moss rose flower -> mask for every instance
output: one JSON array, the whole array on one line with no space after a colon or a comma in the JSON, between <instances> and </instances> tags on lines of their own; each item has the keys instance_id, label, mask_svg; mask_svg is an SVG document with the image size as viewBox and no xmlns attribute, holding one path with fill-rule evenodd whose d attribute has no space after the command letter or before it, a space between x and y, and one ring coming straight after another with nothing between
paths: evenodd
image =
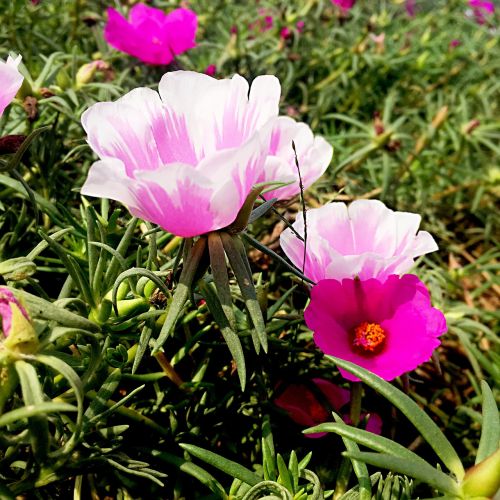
<instances>
[{"instance_id":1,"label":"moss rose flower","mask_svg":"<svg viewBox=\"0 0 500 500\"><path fill-rule=\"evenodd\" d=\"M361 280L345 279L341 281L329 279L321 281L311 289L311 301L304 314L306 324L314 333L314 342L326 354L350 361L371 371L386 380L391 380L413 369L430 358L434 350L440 343L438 337L446 331L446 321L442 312L431 306L429 293L424 284L415 275L405 275L401 277L391 275L384 282L376 279ZM340 368L342 375L349 380L358 381L356 377Z\"/></svg>"},{"instance_id":2,"label":"moss rose flower","mask_svg":"<svg viewBox=\"0 0 500 500\"><path fill-rule=\"evenodd\" d=\"M304 272L307 277L316 282L326 278L341 279L358 277L362 279L375 278L382 279L392 274L401 274L406 272L414 265L414 258L439 249L433 238L428 232L422 231L417 232L421 218L418 214L393 211L377 200L356 200L347 207L344 203L336 202L307 212L307 226L308 230L307 251ZM295 266L302 269L303 265L304 244L289 228L281 234L280 241L281 247ZM293 226L298 234L304 235L303 217L300 212Z\"/></svg>"}]
</instances>

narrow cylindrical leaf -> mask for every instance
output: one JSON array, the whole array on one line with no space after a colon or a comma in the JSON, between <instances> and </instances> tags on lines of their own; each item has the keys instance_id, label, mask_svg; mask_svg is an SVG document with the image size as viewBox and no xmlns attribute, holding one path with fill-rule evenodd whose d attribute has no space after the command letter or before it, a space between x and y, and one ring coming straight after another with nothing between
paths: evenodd
<instances>
[{"instance_id":1,"label":"narrow cylindrical leaf","mask_svg":"<svg viewBox=\"0 0 500 500\"><path fill-rule=\"evenodd\" d=\"M196 446L188 444L180 443L180 446L192 455L220 470L224 472L233 478L238 478L251 486L256 485L262 481L256 474L236 462L232 461L212 452Z\"/></svg>"},{"instance_id":2,"label":"narrow cylindrical leaf","mask_svg":"<svg viewBox=\"0 0 500 500\"><path fill-rule=\"evenodd\" d=\"M477 464L481 462L494 453L499 448L500 434L500 418L497 404L494 396L486 381L482 380L481 383L483 402L482 409L482 429L480 441L475 462Z\"/></svg>"},{"instance_id":3,"label":"narrow cylindrical leaf","mask_svg":"<svg viewBox=\"0 0 500 500\"><path fill-rule=\"evenodd\" d=\"M217 293L224 312L232 329L236 331L236 322L232 304L232 300L226 263L224 250L221 238L219 232L213 232L208 235L208 242L210 258L210 263L215 284L217 289Z\"/></svg>"},{"instance_id":4,"label":"narrow cylindrical leaf","mask_svg":"<svg viewBox=\"0 0 500 500\"><path fill-rule=\"evenodd\" d=\"M450 471L454 473L458 480L462 479L464 475L464 469L459 457L451 444L433 420L412 400L405 394L381 378L367 370L358 366L353 363L331 356L326 356L339 366L356 376L388 400L404 414L417 429Z\"/></svg>"},{"instance_id":5,"label":"narrow cylindrical leaf","mask_svg":"<svg viewBox=\"0 0 500 500\"><path fill-rule=\"evenodd\" d=\"M193 280L206 248L207 241L207 237L200 237L190 250L180 277L179 283L168 307L167 316L161 330L152 354L157 353L174 329L183 307L189 297Z\"/></svg>"},{"instance_id":6,"label":"narrow cylindrical leaf","mask_svg":"<svg viewBox=\"0 0 500 500\"><path fill-rule=\"evenodd\" d=\"M343 453L348 457L357 460L382 468L390 470L394 472L412 477L444 493L459 496L459 487L457 482L442 472L434 468L427 464L424 467L421 462L412 461L405 458L397 457L382 453L364 452L352 452Z\"/></svg>"},{"instance_id":7,"label":"narrow cylindrical leaf","mask_svg":"<svg viewBox=\"0 0 500 500\"><path fill-rule=\"evenodd\" d=\"M243 259L235 241L239 236L231 236L226 233L221 233L222 242L232 268L235 275L251 320L257 337L257 344L254 338L254 346L257 352L259 343L267 353L267 334L265 328L265 322L257 299L252 277L248 270L248 263L245 263L246 257Z\"/></svg>"},{"instance_id":8,"label":"narrow cylindrical leaf","mask_svg":"<svg viewBox=\"0 0 500 500\"><path fill-rule=\"evenodd\" d=\"M244 354L240 339L230 325L217 295L210 285L203 280L199 280L199 289L206 301L207 305L220 329L225 341L236 364L237 369L242 391L245 391L246 377L246 368Z\"/></svg>"}]
</instances>

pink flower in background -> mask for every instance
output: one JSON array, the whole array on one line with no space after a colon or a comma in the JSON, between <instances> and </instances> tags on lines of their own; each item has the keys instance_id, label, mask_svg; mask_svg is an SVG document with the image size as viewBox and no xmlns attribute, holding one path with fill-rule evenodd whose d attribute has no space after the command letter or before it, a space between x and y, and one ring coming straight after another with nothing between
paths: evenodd
<instances>
[{"instance_id":1,"label":"pink flower in background","mask_svg":"<svg viewBox=\"0 0 500 500\"><path fill-rule=\"evenodd\" d=\"M280 31L280 38L281 38L285 40L291 38L293 34L292 30L288 27L282 27Z\"/></svg>"},{"instance_id":2,"label":"pink flower in background","mask_svg":"<svg viewBox=\"0 0 500 500\"><path fill-rule=\"evenodd\" d=\"M296 23L296 27L298 32L301 33L303 32L305 26L305 22L302 20L301 20Z\"/></svg>"},{"instance_id":3,"label":"pink flower in background","mask_svg":"<svg viewBox=\"0 0 500 500\"><path fill-rule=\"evenodd\" d=\"M449 45L449 47L452 49L457 47L462 44L461 43L460 40L456 39L452 39Z\"/></svg>"},{"instance_id":4,"label":"pink flower in background","mask_svg":"<svg viewBox=\"0 0 500 500\"><path fill-rule=\"evenodd\" d=\"M0 308L1 330L3 337L8 337L11 333L11 329L14 322L14 317L17 313L23 316L29 321L29 316L24 307L19 302L8 288L0 286Z\"/></svg>"},{"instance_id":5,"label":"pink flower in background","mask_svg":"<svg viewBox=\"0 0 500 500\"><path fill-rule=\"evenodd\" d=\"M333 147L323 138L319 136L314 136L309 126L304 123L297 122L288 117L279 117L273 130L269 153L264 170L259 178L259 182L279 180L285 182L293 182L289 185L275 189L265 194L267 200L275 197L281 200L288 199L300 193L299 177L292 145L293 140L297 151L297 157L302 178L304 189L314 183L325 171L329 165L333 155Z\"/></svg>"},{"instance_id":6,"label":"pink flower in background","mask_svg":"<svg viewBox=\"0 0 500 500\"><path fill-rule=\"evenodd\" d=\"M322 280L311 289L311 301L304 313L306 324L314 333L314 342L323 352L354 363L376 374L386 380L391 380L413 369L430 358L434 350L440 343L438 337L446 331L446 320L441 311L432 307L429 294L424 284L414 275L405 275L401 277L393 275L382 281L376 279L360 280L345 279L340 281L330 279ZM345 378L355 381L359 379L340 368L341 373Z\"/></svg>"},{"instance_id":7,"label":"pink flower in background","mask_svg":"<svg viewBox=\"0 0 500 500\"><path fill-rule=\"evenodd\" d=\"M105 39L110 45L119 50L135 57L146 63L154 65L164 65L169 63L178 55L194 47L197 25L197 15L190 10L182 8L174 10L167 15L161 10L140 3L133 6L129 15L129 20L125 19L119 12L112 8L108 8L108 21L105 27L104 34Z\"/></svg>"},{"instance_id":8,"label":"pink flower in background","mask_svg":"<svg viewBox=\"0 0 500 500\"><path fill-rule=\"evenodd\" d=\"M264 25L262 29L262 31L266 31L271 29L273 27L274 23L273 16L269 15L268 15L264 17Z\"/></svg>"},{"instance_id":9,"label":"pink flower in background","mask_svg":"<svg viewBox=\"0 0 500 500\"><path fill-rule=\"evenodd\" d=\"M18 56L15 60L9 56L6 62L0 60L0 118L8 104L13 100L23 81L23 77L17 69L22 57Z\"/></svg>"},{"instance_id":10,"label":"pink flower in background","mask_svg":"<svg viewBox=\"0 0 500 500\"><path fill-rule=\"evenodd\" d=\"M92 165L81 192L85 195L114 199L127 205L132 214L157 224L173 234L184 237L191 237L222 228L232 223L254 184L259 181L269 147L272 128L277 118L280 94L279 81L273 76L258 76L253 82L250 92L247 80L236 74L232 79L216 80L206 75L187 71L178 71L165 74L159 84L159 94L150 88L137 88L114 102L96 103L82 115L82 123L88 135L88 142L101 159Z\"/></svg>"},{"instance_id":11,"label":"pink flower in background","mask_svg":"<svg viewBox=\"0 0 500 500\"><path fill-rule=\"evenodd\" d=\"M344 203L337 202L329 204L317 209L308 210L307 215L308 234L307 251L304 274L315 282L326 278L341 279L358 277L362 279L375 278L382 279L392 274L401 274L406 272L413 266L415 258L438 249L433 237L427 232L418 230L421 218L418 214L393 211L377 200L358 200L351 203L348 208ZM295 236L291 229L287 229L281 234L280 241L282 249L295 266L302 269L304 248L303 242ZM302 214L299 213L293 227L302 237L304 232Z\"/></svg>"},{"instance_id":12,"label":"pink flower in background","mask_svg":"<svg viewBox=\"0 0 500 500\"><path fill-rule=\"evenodd\" d=\"M409 17L414 17L415 15L416 0L406 0L405 5L406 11Z\"/></svg>"},{"instance_id":13,"label":"pink flower in background","mask_svg":"<svg viewBox=\"0 0 500 500\"><path fill-rule=\"evenodd\" d=\"M274 400L274 404L287 412L289 417L297 424L307 427L311 427L332 420L331 412L341 413L345 421L349 423L347 406L350 400L350 395L349 391L338 386L327 380L319 378L314 378L310 381L316 386L317 391L313 391L307 384L291 384ZM368 431L378 434L381 434L382 422L378 414L372 414L368 419L366 427ZM319 438L324 436L328 433L315 433L304 435L309 438ZM364 413L361 418L366 417ZM318 396L323 396L319 400Z\"/></svg>"},{"instance_id":14,"label":"pink flower in background","mask_svg":"<svg viewBox=\"0 0 500 500\"><path fill-rule=\"evenodd\" d=\"M212 64L211 64L207 66L204 73L209 76L215 76L215 75L217 71L216 65Z\"/></svg>"},{"instance_id":15,"label":"pink flower in background","mask_svg":"<svg viewBox=\"0 0 500 500\"><path fill-rule=\"evenodd\" d=\"M341 9L346 11L351 9L354 5L356 0L331 0L332 4L339 6Z\"/></svg>"},{"instance_id":16,"label":"pink flower in background","mask_svg":"<svg viewBox=\"0 0 500 500\"><path fill-rule=\"evenodd\" d=\"M474 16L476 20L479 24L484 24L486 21L486 16L494 14L495 8L494 3L490 1L480 0L469 0L469 6L472 8Z\"/></svg>"}]
</instances>

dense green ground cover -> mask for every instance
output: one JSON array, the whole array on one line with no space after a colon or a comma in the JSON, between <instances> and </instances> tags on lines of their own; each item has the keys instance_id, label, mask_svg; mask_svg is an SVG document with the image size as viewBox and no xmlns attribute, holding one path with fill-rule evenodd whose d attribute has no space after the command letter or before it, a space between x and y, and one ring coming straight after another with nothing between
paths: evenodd
<instances>
[{"instance_id":1,"label":"dense green ground cover","mask_svg":"<svg viewBox=\"0 0 500 500\"><path fill-rule=\"evenodd\" d=\"M0 267L5 284L38 297L23 296L42 340L45 357L23 368L25 379L9 400L5 411L43 402L72 403L85 412L82 424L73 412L23 413L3 427L0 437L0 484L30 498L165 498L201 498L219 490L216 479L228 490L233 478L185 452L178 443L197 445L261 473L263 452L269 465L271 429L276 452L287 458L294 449L300 459L313 451L308 468L316 473L327 490L341 490L348 462L342 462L343 442L332 434L318 440L304 438L299 427L273 404L277 385L322 377L345 385L335 366L317 350L301 316L309 294L303 283L272 257L249 249L258 292L268 317L269 353L256 355L247 336L243 311L238 318L247 366L247 386L243 393L227 347L199 295L185 311L173 337L166 340L164 358L150 357L148 336L156 337L166 299L162 293L147 296L140 270L127 276L138 280L133 302L98 326L90 322L124 270L134 268L152 271L173 290L180 240L135 219L118 203L81 198L78 192L94 159L80 123L81 113L95 102L115 99L137 86L155 86L165 71L178 68L200 71L214 63L219 78L238 73L249 79L262 74L275 74L282 83L282 113L304 121L335 146L334 159L326 174L304 195L307 207L316 207L333 200L380 199L393 209L421 213L422 228L434 234L441 250L425 257L417 272L431 290L434 305L445 312L449 329L438 350L439 363L427 363L396 385L408 393L444 431L467 468L474 464L481 429L481 380L486 380L498 399L500 357L496 335L500 285L498 281L498 212L500 141L499 16L480 26L466 13L466 1L423 2L415 18L408 17L401 2L361 2L344 18L328 1L312 0L305 2L263 1L256 4L226 0L192 0L188 5L199 14L198 47L182 55L170 68L147 66L108 47L102 35L106 4L92 0L43 0L36 6L22 0L5 1L0 10L0 57L22 53L25 79L20 96L0 120L0 136L29 133L44 127L21 159L11 154L0 157L0 264L12 258L22 271L16 276ZM383 416L385 435L435 464L437 459L414 427L385 399L367 386L362 406ZM252 236L280 254L277 240L283 222L272 212L249 227ZM77 82L78 69L95 58L110 64L83 84ZM436 493L421 483L410 495L404 487L391 498L430 497ZM302 206L298 200L276 207L280 214L290 219ZM261 32L264 16L273 16L273 27ZM288 26L294 35L284 40L278 33ZM235 284L235 304L242 312L244 307ZM156 1L155 6L169 9L178 3ZM304 22L302 33L295 28L298 20ZM347 489L358 483L353 475Z\"/></svg>"}]
</instances>

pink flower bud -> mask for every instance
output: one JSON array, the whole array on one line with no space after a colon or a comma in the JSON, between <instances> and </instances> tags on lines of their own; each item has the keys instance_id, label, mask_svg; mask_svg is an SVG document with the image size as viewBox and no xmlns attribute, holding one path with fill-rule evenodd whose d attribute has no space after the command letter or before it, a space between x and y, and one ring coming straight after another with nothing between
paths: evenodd
<instances>
[{"instance_id":1,"label":"pink flower bud","mask_svg":"<svg viewBox=\"0 0 500 500\"><path fill-rule=\"evenodd\" d=\"M0 289L0 317L1 321L0 340L1 340L0 347L5 348L11 352L20 352L26 354L34 352L38 345L37 335L31 323L28 313L9 288L1 286Z\"/></svg>"},{"instance_id":2,"label":"pink flower bud","mask_svg":"<svg viewBox=\"0 0 500 500\"><path fill-rule=\"evenodd\" d=\"M217 71L216 65L212 64L211 64L209 65L208 65L204 72L206 75L214 77Z\"/></svg>"},{"instance_id":3,"label":"pink flower bud","mask_svg":"<svg viewBox=\"0 0 500 500\"><path fill-rule=\"evenodd\" d=\"M8 337L12 330L14 311L15 310L19 311L28 321L29 317L23 306L18 301L10 290L5 287L0 287L0 317L2 321L2 332L4 337Z\"/></svg>"}]
</instances>

